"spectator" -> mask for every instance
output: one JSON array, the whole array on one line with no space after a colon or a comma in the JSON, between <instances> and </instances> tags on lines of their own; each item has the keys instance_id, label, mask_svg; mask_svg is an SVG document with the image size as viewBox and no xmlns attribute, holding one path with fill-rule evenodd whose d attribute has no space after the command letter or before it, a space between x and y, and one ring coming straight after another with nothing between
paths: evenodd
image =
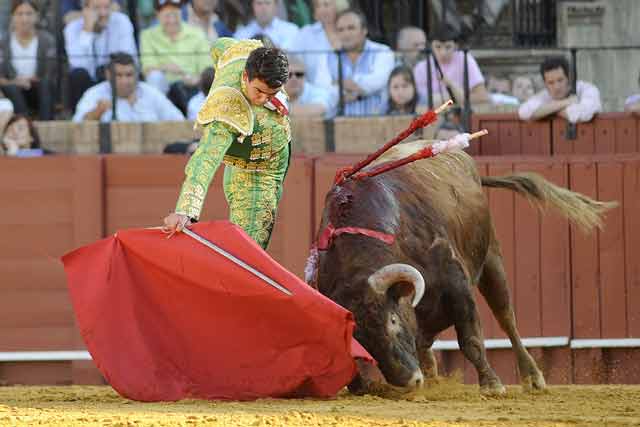
<instances>
[{"instance_id":1,"label":"spectator","mask_svg":"<svg viewBox=\"0 0 640 427\"><path fill-rule=\"evenodd\" d=\"M0 1L0 38L4 38L6 35L5 33L9 27L10 13L10 9L11 3L8 1Z\"/></svg>"},{"instance_id":2,"label":"spectator","mask_svg":"<svg viewBox=\"0 0 640 427\"><path fill-rule=\"evenodd\" d=\"M342 83L345 115L374 115L379 113L382 107L382 98L387 82L390 73L394 67L394 54L388 46L367 39L367 24L365 15L360 11L353 9L348 9L338 14L336 21L336 28L344 51L340 53L342 65ZM336 87L338 83L338 60L337 55L330 55L328 61L329 70L326 74L330 76Z\"/></svg>"},{"instance_id":3,"label":"spectator","mask_svg":"<svg viewBox=\"0 0 640 427\"><path fill-rule=\"evenodd\" d=\"M13 104L9 99L5 98L1 90L0 91L0 130L4 129L6 124L13 114L14 110Z\"/></svg>"},{"instance_id":4,"label":"spectator","mask_svg":"<svg viewBox=\"0 0 640 427\"><path fill-rule=\"evenodd\" d=\"M521 120L538 120L556 113L562 117L573 123L590 121L596 113L602 110L599 90L593 84L582 81L577 81L577 94L571 94L571 87L568 70L569 66L567 60L563 57L552 57L546 59L541 65L540 70L546 89L538 93L521 105L518 112Z\"/></svg>"},{"instance_id":5,"label":"spectator","mask_svg":"<svg viewBox=\"0 0 640 427\"><path fill-rule=\"evenodd\" d=\"M447 88L453 93L456 102L461 106L464 101L463 89L464 79L464 53L458 50L457 40L458 36L449 26L442 26L433 34L431 45L432 52L439 64L443 74L442 79L431 56L431 66L432 93L438 105L449 97ZM490 100L484 84L484 78L476 61L472 55L467 54L470 95L471 104L486 102ZM427 63L425 59L418 63L414 69L414 75L421 100L427 100Z\"/></svg>"},{"instance_id":6,"label":"spectator","mask_svg":"<svg viewBox=\"0 0 640 427\"><path fill-rule=\"evenodd\" d=\"M104 67L108 63L110 54L121 51L137 58L137 50L133 32L133 25L127 16L119 12L112 11L112 0L84 0L84 6L82 10L82 17L67 24L64 30L65 45L71 69L69 78L70 84L70 102L73 109L84 92L90 87L104 79Z\"/></svg>"},{"instance_id":7,"label":"spectator","mask_svg":"<svg viewBox=\"0 0 640 427\"><path fill-rule=\"evenodd\" d=\"M52 153L48 150L42 149L39 135L31 120L26 116L19 114L14 114L7 123L2 136L2 146L3 150L7 156L18 157L36 157Z\"/></svg>"},{"instance_id":8,"label":"spectator","mask_svg":"<svg viewBox=\"0 0 640 427\"><path fill-rule=\"evenodd\" d=\"M387 110L383 113L390 115L415 114L418 98L412 70L406 66L399 66L393 69L389 77L387 86L388 98Z\"/></svg>"},{"instance_id":9,"label":"spectator","mask_svg":"<svg viewBox=\"0 0 640 427\"><path fill-rule=\"evenodd\" d=\"M133 57L126 53L116 53L112 55L111 65L107 71L107 76L109 79L112 69L115 75L116 97L116 115L118 121L129 122L176 121L184 120L184 116L163 94L147 83L138 81L138 74ZM103 122L109 122L113 119L112 114L112 90L110 81L104 81L86 91L78 104L73 121L78 122L89 120L99 120Z\"/></svg>"},{"instance_id":10,"label":"spectator","mask_svg":"<svg viewBox=\"0 0 640 427\"><path fill-rule=\"evenodd\" d=\"M399 30L397 37L397 65L405 65L413 69L419 60L422 59L427 43L425 32L421 28L409 26Z\"/></svg>"},{"instance_id":11,"label":"spectator","mask_svg":"<svg viewBox=\"0 0 640 427\"><path fill-rule=\"evenodd\" d=\"M225 23L220 19L216 12L218 4L218 0L191 0L191 2L183 6L182 11L183 20L189 24L202 29L210 43L215 42L220 37L231 37L233 34L227 27Z\"/></svg>"},{"instance_id":12,"label":"spectator","mask_svg":"<svg viewBox=\"0 0 640 427\"><path fill-rule=\"evenodd\" d=\"M640 94L635 94L630 96L626 99L624 104L624 108L626 112L640 112ZM640 85L640 75L638 81Z\"/></svg>"},{"instance_id":13,"label":"spectator","mask_svg":"<svg viewBox=\"0 0 640 427\"><path fill-rule=\"evenodd\" d=\"M531 77L524 75L516 77L513 81L512 90L512 95L518 99L519 103L523 103L530 99L535 93L534 84L533 80Z\"/></svg>"},{"instance_id":14,"label":"spectator","mask_svg":"<svg viewBox=\"0 0 640 427\"><path fill-rule=\"evenodd\" d=\"M322 88L315 86L306 80L306 71L304 61L300 58L293 56L289 56L289 78L285 86L290 102L289 110L292 116L321 116L330 117L334 114L336 105L335 98L331 96L330 92Z\"/></svg>"},{"instance_id":15,"label":"spectator","mask_svg":"<svg viewBox=\"0 0 640 427\"><path fill-rule=\"evenodd\" d=\"M490 75L487 80L487 88L491 102L497 105L519 105L519 100L515 97L511 95L511 81L507 76L497 75Z\"/></svg>"},{"instance_id":16,"label":"spectator","mask_svg":"<svg viewBox=\"0 0 640 427\"><path fill-rule=\"evenodd\" d=\"M250 39L259 34L265 34L274 42L275 46L284 49L290 49L296 38L299 30L296 25L282 20L276 16L278 5L278 0L252 0L251 4L254 18L245 26L237 30L233 36L237 39Z\"/></svg>"},{"instance_id":17,"label":"spectator","mask_svg":"<svg viewBox=\"0 0 640 427\"><path fill-rule=\"evenodd\" d=\"M37 111L40 120L51 120L53 116L54 92L54 83L56 79L56 43L54 38L51 34L36 29L36 23L38 19L38 4L33 0L13 0L11 4L11 12L12 30L9 36L5 38L0 48L0 88L12 102L16 113L20 114L29 115L31 110Z\"/></svg>"},{"instance_id":18,"label":"spectator","mask_svg":"<svg viewBox=\"0 0 640 427\"><path fill-rule=\"evenodd\" d=\"M83 16L82 12L82 4L83 0L60 0L59 3L60 11L63 21L65 25ZM120 11L122 7L122 0L117 0L111 4L112 11Z\"/></svg>"},{"instance_id":19,"label":"spectator","mask_svg":"<svg viewBox=\"0 0 640 427\"><path fill-rule=\"evenodd\" d=\"M210 45L203 31L199 28L182 22L180 8L184 0L154 0L158 20L160 25L144 30L141 34L141 61L145 77L147 82L168 96L171 101L185 114L189 99L198 92L201 72L210 65L211 60L209 55Z\"/></svg>"},{"instance_id":20,"label":"spectator","mask_svg":"<svg viewBox=\"0 0 640 427\"><path fill-rule=\"evenodd\" d=\"M196 121L197 115L205 101L215 77L215 71L213 67L207 67L202 73L200 77L200 91L189 100L187 111L187 120Z\"/></svg>"},{"instance_id":21,"label":"spectator","mask_svg":"<svg viewBox=\"0 0 640 427\"><path fill-rule=\"evenodd\" d=\"M337 14L349 8L348 0L313 0L313 11L316 22L301 29L291 49L296 54L301 55L306 69L306 81L321 86L330 86L331 82L329 76L325 75L318 75L317 70L326 69L328 56L335 50L340 49L341 43L335 26Z\"/></svg>"}]
</instances>

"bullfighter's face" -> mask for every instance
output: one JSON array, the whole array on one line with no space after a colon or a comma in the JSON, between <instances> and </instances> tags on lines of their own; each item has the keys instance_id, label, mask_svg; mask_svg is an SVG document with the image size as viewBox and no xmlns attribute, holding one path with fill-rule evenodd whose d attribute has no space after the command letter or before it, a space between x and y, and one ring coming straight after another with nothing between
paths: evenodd
<instances>
[{"instance_id":1,"label":"bullfighter's face","mask_svg":"<svg viewBox=\"0 0 640 427\"><path fill-rule=\"evenodd\" d=\"M366 296L364 302L354 307L349 307L354 314L357 325L355 333L355 337L371 354L376 360L381 371L387 382L393 385L402 387L415 388L422 386L423 382L423 375L421 371L416 348L417 324L413 304L416 290L413 285L405 281L397 281L386 288L371 289Z\"/></svg>"}]
</instances>

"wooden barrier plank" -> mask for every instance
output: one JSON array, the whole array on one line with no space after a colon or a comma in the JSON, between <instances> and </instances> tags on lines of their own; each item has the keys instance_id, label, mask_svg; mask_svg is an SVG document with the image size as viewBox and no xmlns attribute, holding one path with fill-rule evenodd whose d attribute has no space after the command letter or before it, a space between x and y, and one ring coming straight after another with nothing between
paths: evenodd
<instances>
[{"instance_id":1,"label":"wooden barrier plank","mask_svg":"<svg viewBox=\"0 0 640 427\"><path fill-rule=\"evenodd\" d=\"M26 290L3 289L0 301L0 312L3 318L2 323L2 328L43 327L57 327L66 326L71 327L73 323L73 313L67 290L63 289L48 289Z\"/></svg>"},{"instance_id":2,"label":"wooden barrier plank","mask_svg":"<svg viewBox=\"0 0 640 427\"><path fill-rule=\"evenodd\" d=\"M556 155L573 154L574 150L574 141L567 140L565 136L566 134L567 123L564 119L554 118L552 121L552 154Z\"/></svg>"},{"instance_id":3,"label":"wooden barrier plank","mask_svg":"<svg viewBox=\"0 0 640 427\"><path fill-rule=\"evenodd\" d=\"M606 383L611 384L640 384L640 367L637 362L640 358L640 349L636 348L610 348L603 351L603 356L606 372Z\"/></svg>"},{"instance_id":4,"label":"wooden barrier plank","mask_svg":"<svg viewBox=\"0 0 640 427\"><path fill-rule=\"evenodd\" d=\"M601 324L603 337L610 338L622 338L627 336L626 290L625 277L624 228L623 209L615 209L606 214L603 231L599 232L600 289L602 319ZM623 165L618 162L600 162L597 169L598 183L598 200L612 200L623 201Z\"/></svg>"},{"instance_id":5,"label":"wooden barrier plank","mask_svg":"<svg viewBox=\"0 0 640 427\"><path fill-rule=\"evenodd\" d=\"M29 257L11 258L3 256L0 260L0 268L2 283L1 290L13 289L22 290L47 289L66 289L66 283L62 263L54 259L47 257Z\"/></svg>"},{"instance_id":6,"label":"wooden barrier plank","mask_svg":"<svg viewBox=\"0 0 640 427\"><path fill-rule=\"evenodd\" d=\"M526 155L530 155L551 156L551 121L547 120L542 120L544 121L521 122L521 129L520 133L521 137L521 154Z\"/></svg>"},{"instance_id":7,"label":"wooden barrier plank","mask_svg":"<svg viewBox=\"0 0 640 427\"><path fill-rule=\"evenodd\" d=\"M53 326L49 325L42 327L5 327L3 321L3 325L0 329L0 351L64 351L72 349L74 345L73 338L74 330L69 325Z\"/></svg>"},{"instance_id":8,"label":"wooden barrier plank","mask_svg":"<svg viewBox=\"0 0 640 427\"><path fill-rule=\"evenodd\" d=\"M176 142L190 142L199 139L200 132L193 131L193 122L187 121L165 121L167 122L149 123L144 123L142 129L142 152L152 154L158 154L163 152L164 147L168 144Z\"/></svg>"},{"instance_id":9,"label":"wooden barrier plank","mask_svg":"<svg viewBox=\"0 0 640 427\"><path fill-rule=\"evenodd\" d=\"M582 231L572 226L571 231L571 248L573 311L573 332L575 338L601 338L600 299L598 277L599 273L598 248L598 238L597 233L593 233L589 236L585 235ZM570 189L584 194L593 198L597 198L596 164L592 163L575 162L570 165Z\"/></svg>"},{"instance_id":10,"label":"wooden barrier plank","mask_svg":"<svg viewBox=\"0 0 640 427\"><path fill-rule=\"evenodd\" d=\"M564 118L555 118L553 121L553 147L552 151L554 155L563 154L595 154L595 126L593 122L589 123L579 123L577 126L577 135L575 140L569 140L566 138L567 122Z\"/></svg>"},{"instance_id":11,"label":"wooden barrier plank","mask_svg":"<svg viewBox=\"0 0 640 427\"><path fill-rule=\"evenodd\" d=\"M522 140L519 121L504 121L498 123L498 143L501 156L502 155L518 155L522 153L522 146L521 144Z\"/></svg>"},{"instance_id":12,"label":"wooden barrier plank","mask_svg":"<svg viewBox=\"0 0 640 427\"><path fill-rule=\"evenodd\" d=\"M12 362L0 363L0 380L3 384L12 385L18 384L23 385L70 385L72 382L71 368L72 362L32 362L26 363Z\"/></svg>"},{"instance_id":13,"label":"wooden barrier plank","mask_svg":"<svg viewBox=\"0 0 640 427\"><path fill-rule=\"evenodd\" d=\"M393 119L385 117L353 118L354 117L342 117L334 119L335 139L335 152L347 154L354 153L366 154L374 151L386 143L387 128L391 127Z\"/></svg>"},{"instance_id":14,"label":"wooden barrier plank","mask_svg":"<svg viewBox=\"0 0 640 427\"><path fill-rule=\"evenodd\" d=\"M500 245L506 274L511 296L511 300L515 304L516 292L515 287L516 283L515 275L516 271L515 256L515 194L510 191L502 189L491 189L489 192L489 203L492 217L496 232L497 239ZM513 164L506 161L499 162L490 162L488 165L488 175L492 176L509 175L513 173ZM506 334L499 327L495 318L493 321L493 335L497 338L506 338Z\"/></svg>"},{"instance_id":15,"label":"wooden barrier plank","mask_svg":"<svg viewBox=\"0 0 640 427\"><path fill-rule=\"evenodd\" d=\"M143 153L144 136L143 133L143 123L123 122L112 122L110 128L112 149L113 153L126 154L139 154ZM157 122L150 125L159 125Z\"/></svg>"},{"instance_id":16,"label":"wooden barrier plank","mask_svg":"<svg viewBox=\"0 0 640 427\"><path fill-rule=\"evenodd\" d=\"M70 223L72 220L72 196L67 189L44 189L38 190L35 189L31 190L23 190L16 192L19 197L12 197L10 200L4 199L2 207L2 216L4 224L28 225L31 224ZM46 215L43 216L42 207L46 205Z\"/></svg>"},{"instance_id":17,"label":"wooden barrier plank","mask_svg":"<svg viewBox=\"0 0 640 427\"><path fill-rule=\"evenodd\" d=\"M614 119L596 118L594 121L595 132L594 136L596 141L594 148L596 154L609 154L616 153L616 138L615 121Z\"/></svg>"},{"instance_id":18,"label":"wooden barrier plank","mask_svg":"<svg viewBox=\"0 0 640 427\"><path fill-rule=\"evenodd\" d=\"M572 351L573 359L573 384L596 384L603 383L605 379L606 369L603 363L603 349L599 348L595 348L591 349L577 349Z\"/></svg>"},{"instance_id":19,"label":"wooden barrier plank","mask_svg":"<svg viewBox=\"0 0 640 427\"><path fill-rule=\"evenodd\" d=\"M616 134L615 139L616 144L615 153L632 153L640 151L640 147L638 141L637 119L634 117L629 117L627 118L620 118L615 121L615 130Z\"/></svg>"},{"instance_id":20,"label":"wooden barrier plank","mask_svg":"<svg viewBox=\"0 0 640 427\"><path fill-rule=\"evenodd\" d=\"M571 303L570 284L571 280L570 257L569 224L567 220L550 207L542 217L540 225L540 261L541 311L541 336L571 336ZM554 162L543 165L537 172L551 182L564 188L568 188L568 167L566 163Z\"/></svg>"},{"instance_id":21,"label":"wooden barrier plank","mask_svg":"<svg viewBox=\"0 0 640 427\"><path fill-rule=\"evenodd\" d=\"M640 159L636 158L625 163L624 170L623 199L624 205L618 208L623 210L624 222L625 250L626 280L627 312L628 320L628 333L630 337L640 337L640 302L640 262L638 262L638 254L640 254L640 203Z\"/></svg>"},{"instance_id":22,"label":"wooden barrier plank","mask_svg":"<svg viewBox=\"0 0 640 427\"><path fill-rule=\"evenodd\" d=\"M42 146L45 148L61 154L72 152L72 130L75 125L73 122L67 121L35 121L34 125L40 137Z\"/></svg>"},{"instance_id":23,"label":"wooden barrier plank","mask_svg":"<svg viewBox=\"0 0 640 427\"><path fill-rule=\"evenodd\" d=\"M320 117L291 116L292 140L292 149L295 154L301 153L309 155L312 154L322 154L326 152L326 131L324 118Z\"/></svg>"},{"instance_id":24,"label":"wooden barrier plank","mask_svg":"<svg viewBox=\"0 0 640 427\"><path fill-rule=\"evenodd\" d=\"M489 120L481 122L482 129L486 129L489 133L487 135L482 137L477 143L480 151L480 155L486 156L491 155L501 155L500 142L499 126L497 121L487 121Z\"/></svg>"},{"instance_id":25,"label":"wooden barrier plank","mask_svg":"<svg viewBox=\"0 0 640 427\"><path fill-rule=\"evenodd\" d=\"M104 199L103 162L101 157L72 157L73 183L73 228L74 246L76 247L90 243L101 238L104 234Z\"/></svg>"},{"instance_id":26,"label":"wooden barrier plank","mask_svg":"<svg viewBox=\"0 0 640 427\"><path fill-rule=\"evenodd\" d=\"M540 216L536 209L524 197L516 196L515 201L515 257L516 261L515 268L515 284L514 299L516 316L519 331L522 336L530 336L534 337L541 336L542 329L541 320L542 303L541 298L540 269ZM515 163L515 172L529 171L534 172L540 172L542 168L538 164L526 163Z\"/></svg>"},{"instance_id":27,"label":"wooden barrier plank","mask_svg":"<svg viewBox=\"0 0 640 427\"><path fill-rule=\"evenodd\" d=\"M579 123L577 126L577 138L574 145L574 154L591 154L596 153L595 138L595 125L592 121L588 123Z\"/></svg>"},{"instance_id":28,"label":"wooden barrier plank","mask_svg":"<svg viewBox=\"0 0 640 427\"><path fill-rule=\"evenodd\" d=\"M96 121L86 121L79 123L75 123L72 129L72 152L76 154L97 154L99 151L99 123Z\"/></svg>"},{"instance_id":29,"label":"wooden barrier plank","mask_svg":"<svg viewBox=\"0 0 640 427\"><path fill-rule=\"evenodd\" d=\"M512 349L489 349L487 353L488 360L491 366L504 384L519 384L519 377L515 355Z\"/></svg>"},{"instance_id":30,"label":"wooden barrier plank","mask_svg":"<svg viewBox=\"0 0 640 427\"><path fill-rule=\"evenodd\" d=\"M73 235L73 230L74 226L70 223L54 224L33 224L29 225L15 224L4 225L0 224L0 235L3 237L0 240L0 255L4 258L59 257L76 246Z\"/></svg>"}]
</instances>

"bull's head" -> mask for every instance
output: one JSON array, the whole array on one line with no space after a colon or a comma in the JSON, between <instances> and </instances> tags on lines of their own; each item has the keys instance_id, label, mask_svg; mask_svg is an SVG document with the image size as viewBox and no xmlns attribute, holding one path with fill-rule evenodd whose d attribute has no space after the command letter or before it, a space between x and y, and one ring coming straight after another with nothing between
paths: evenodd
<instances>
[{"instance_id":1,"label":"bull's head","mask_svg":"<svg viewBox=\"0 0 640 427\"><path fill-rule=\"evenodd\" d=\"M422 386L423 378L418 359L416 345L417 323L414 309L419 303L425 292L425 282L419 271L407 264L390 264L380 269L368 277L368 302L357 308L354 307L358 326L356 336L378 362L380 369L388 383L398 386L414 388Z\"/></svg>"}]
</instances>

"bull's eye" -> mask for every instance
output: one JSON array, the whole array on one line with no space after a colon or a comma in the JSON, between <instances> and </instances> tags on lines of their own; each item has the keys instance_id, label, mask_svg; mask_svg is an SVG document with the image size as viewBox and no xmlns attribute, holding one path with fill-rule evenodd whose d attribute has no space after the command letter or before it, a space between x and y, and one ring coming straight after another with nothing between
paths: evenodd
<instances>
[{"instance_id":1,"label":"bull's eye","mask_svg":"<svg viewBox=\"0 0 640 427\"><path fill-rule=\"evenodd\" d=\"M391 315L391 324L395 326L396 324L397 326L398 320L398 319L396 315L394 314L395 315Z\"/></svg>"},{"instance_id":2,"label":"bull's eye","mask_svg":"<svg viewBox=\"0 0 640 427\"><path fill-rule=\"evenodd\" d=\"M390 334L395 334L399 333L401 329L399 317L395 314L391 314L389 317L387 327Z\"/></svg>"}]
</instances>

